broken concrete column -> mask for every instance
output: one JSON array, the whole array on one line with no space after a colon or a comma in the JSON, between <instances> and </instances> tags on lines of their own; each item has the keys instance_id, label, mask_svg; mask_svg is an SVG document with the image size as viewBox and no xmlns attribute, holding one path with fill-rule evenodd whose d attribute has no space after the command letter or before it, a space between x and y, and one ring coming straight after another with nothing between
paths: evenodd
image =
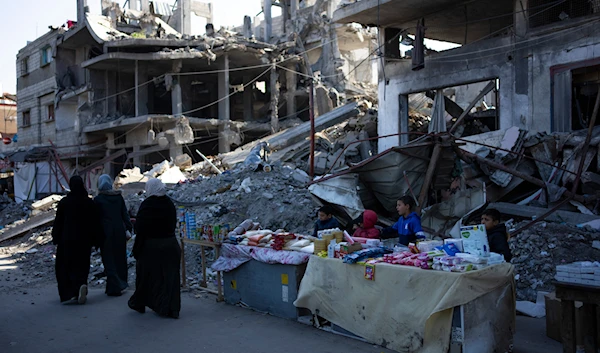
<instances>
[{"instance_id":1,"label":"broken concrete column","mask_svg":"<svg viewBox=\"0 0 600 353\"><path fill-rule=\"evenodd\" d=\"M219 125L219 153L225 153L230 151L230 145L228 140L229 136L229 126L228 122L230 121L230 102L229 97L230 93L229 70L229 59L227 53L220 58L220 68L222 71L218 73L218 96L219 100L218 107L218 114L219 120L225 122Z\"/></svg>"},{"instance_id":2,"label":"broken concrete column","mask_svg":"<svg viewBox=\"0 0 600 353\"><path fill-rule=\"evenodd\" d=\"M144 62L135 61L135 112L136 116L142 116L148 114L148 85L143 83L147 82L148 75L147 72L147 64Z\"/></svg>"},{"instance_id":3,"label":"broken concrete column","mask_svg":"<svg viewBox=\"0 0 600 353\"><path fill-rule=\"evenodd\" d=\"M263 11L265 19L264 37L264 42L270 42L270 41L272 34L272 16L271 12L272 4L272 0L264 0Z\"/></svg>"},{"instance_id":4,"label":"broken concrete column","mask_svg":"<svg viewBox=\"0 0 600 353\"><path fill-rule=\"evenodd\" d=\"M243 79L244 84L243 99L243 104L244 108L243 111L244 121L253 121L253 94L254 84L249 85L248 83L253 79L249 76L244 76Z\"/></svg>"},{"instance_id":5,"label":"broken concrete column","mask_svg":"<svg viewBox=\"0 0 600 353\"><path fill-rule=\"evenodd\" d=\"M134 166L142 167L142 156L138 154L134 154L136 155L133 158L133 162ZM133 147L133 152L135 153L140 151L142 146L136 145L134 146Z\"/></svg>"},{"instance_id":6,"label":"broken concrete column","mask_svg":"<svg viewBox=\"0 0 600 353\"><path fill-rule=\"evenodd\" d=\"M140 2L141 8L139 9L143 12L150 12L150 5L149 0L141 0Z\"/></svg>"},{"instance_id":7,"label":"broken concrete column","mask_svg":"<svg viewBox=\"0 0 600 353\"><path fill-rule=\"evenodd\" d=\"M77 0L77 20L78 24L84 24L86 16L86 13L89 12L89 8L87 2L87 0Z\"/></svg>"},{"instance_id":8,"label":"broken concrete column","mask_svg":"<svg viewBox=\"0 0 600 353\"><path fill-rule=\"evenodd\" d=\"M325 87L320 85L315 88L315 99L319 116L327 113L333 110L333 104L329 95L329 90Z\"/></svg>"},{"instance_id":9,"label":"broken concrete column","mask_svg":"<svg viewBox=\"0 0 600 353\"><path fill-rule=\"evenodd\" d=\"M514 29L517 36L523 38L527 35L529 28L528 21L529 23L529 15L528 11L529 5L529 0L523 0L519 1L515 1L514 4L515 8L514 15Z\"/></svg>"},{"instance_id":10,"label":"broken concrete column","mask_svg":"<svg viewBox=\"0 0 600 353\"><path fill-rule=\"evenodd\" d=\"M183 154L183 147L180 145L175 144L174 142L170 141L169 156L171 158L174 160L179 156Z\"/></svg>"},{"instance_id":11,"label":"broken concrete column","mask_svg":"<svg viewBox=\"0 0 600 353\"><path fill-rule=\"evenodd\" d=\"M132 10L139 10L138 7L138 1L134 1L136 0L132 1L129 1L128 4L128 8Z\"/></svg>"},{"instance_id":12,"label":"broken concrete column","mask_svg":"<svg viewBox=\"0 0 600 353\"><path fill-rule=\"evenodd\" d=\"M191 35L191 0L178 0L178 4L177 15L178 23L177 30L183 35Z\"/></svg>"},{"instance_id":13,"label":"broken concrete column","mask_svg":"<svg viewBox=\"0 0 600 353\"><path fill-rule=\"evenodd\" d=\"M286 87L287 95L286 99L287 105L287 113L288 117L296 116L296 109L297 111L296 100L297 77L296 73L290 71L286 71ZM295 65L291 65L287 67L291 70L296 71Z\"/></svg>"},{"instance_id":14,"label":"broken concrete column","mask_svg":"<svg viewBox=\"0 0 600 353\"><path fill-rule=\"evenodd\" d=\"M271 132L276 134L279 130L279 118L278 114L279 96L279 88L278 73L276 67L277 66L273 66L271 70L270 81L270 89L271 97L270 101L271 121Z\"/></svg>"},{"instance_id":15,"label":"broken concrete column","mask_svg":"<svg viewBox=\"0 0 600 353\"><path fill-rule=\"evenodd\" d=\"M172 110L172 115L176 117L180 117L183 112L182 95L181 86L179 81L180 77L177 75L169 75L171 78L171 88Z\"/></svg>"},{"instance_id":16,"label":"broken concrete column","mask_svg":"<svg viewBox=\"0 0 600 353\"><path fill-rule=\"evenodd\" d=\"M252 20L250 16L246 16L244 17L243 32L243 36L246 38L252 38L253 35L252 30Z\"/></svg>"},{"instance_id":17,"label":"broken concrete column","mask_svg":"<svg viewBox=\"0 0 600 353\"><path fill-rule=\"evenodd\" d=\"M299 7L299 0L289 0L290 2L290 16L292 20L294 20L296 19Z\"/></svg>"}]
</instances>

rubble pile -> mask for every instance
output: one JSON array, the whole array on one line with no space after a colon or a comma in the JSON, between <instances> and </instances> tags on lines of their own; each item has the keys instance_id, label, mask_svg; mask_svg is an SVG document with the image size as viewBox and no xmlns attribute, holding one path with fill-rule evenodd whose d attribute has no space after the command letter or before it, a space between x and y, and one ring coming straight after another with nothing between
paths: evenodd
<instances>
[{"instance_id":1,"label":"rubble pile","mask_svg":"<svg viewBox=\"0 0 600 353\"><path fill-rule=\"evenodd\" d=\"M184 174L186 174L189 179L196 179L201 176L208 176L217 175L218 173L210 163L204 161L202 162L196 163L189 167L184 169ZM207 157L214 166L221 171L224 171L228 169L228 166L224 164L222 158L218 156L210 156Z\"/></svg>"},{"instance_id":2,"label":"rubble pile","mask_svg":"<svg viewBox=\"0 0 600 353\"><path fill-rule=\"evenodd\" d=\"M368 108L365 112L356 117L330 127L319 132L315 136L315 174L320 175L342 168L349 165L358 163L375 155L377 150L377 139L367 140L377 136L377 110ZM307 172L309 171L310 141L306 140L302 145L285 153L278 160L282 162L293 163L297 167Z\"/></svg>"},{"instance_id":3,"label":"rubble pile","mask_svg":"<svg viewBox=\"0 0 600 353\"><path fill-rule=\"evenodd\" d=\"M255 172L245 168L240 168L207 178L202 177L172 186L168 194L173 200L176 205L183 206L196 213L196 218L200 224L227 224L235 226L244 220L250 218L260 223L263 228L278 229L307 232L311 230L314 220L314 206L305 185L310 179L303 171L284 166L275 165L270 173L260 170ZM144 198L143 195L134 194L126 197L127 208L136 212Z\"/></svg>"},{"instance_id":4,"label":"rubble pile","mask_svg":"<svg viewBox=\"0 0 600 353\"><path fill-rule=\"evenodd\" d=\"M515 267L517 291L517 300L523 300L535 302L538 291L554 291L552 282L556 273L556 266L577 261L597 261L600 257L600 231L587 226L582 228L573 225L544 222L540 222L511 239L509 243L513 256L512 263ZM526 221L516 227L526 225Z\"/></svg>"},{"instance_id":5,"label":"rubble pile","mask_svg":"<svg viewBox=\"0 0 600 353\"><path fill-rule=\"evenodd\" d=\"M0 207L0 226L8 228L8 226L13 225L17 222L24 219L30 215L31 211L31 202L24 202L20 204L12 201L7 203L3 203ZM2 228L0 228L0 232L2 232Z\"/></svg>"}]
</instances>

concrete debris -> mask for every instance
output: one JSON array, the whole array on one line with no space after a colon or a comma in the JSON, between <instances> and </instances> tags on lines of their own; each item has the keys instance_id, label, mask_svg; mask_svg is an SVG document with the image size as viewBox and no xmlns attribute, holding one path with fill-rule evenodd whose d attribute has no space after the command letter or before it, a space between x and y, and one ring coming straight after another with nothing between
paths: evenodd
<instances>
[{"instance_id":1,"label":"concrete debris","mask_svg":"<svg viewBox=\"0 0 600 353\"><path fill-rule=\"evenodd\" d=\"M301 182L295 179L305 172L285 166L277 165L269 172L260 171L255 172L242 167L228 171L220 175L215 175L211 177L199 177L171 187L168 195L172 198L176 205L185 206L192 212L196 213L197 224L228 224L234 226L249 218L270 229L286 229L292 231L309 233L312 228L316 209L305 187L305 182ZM143 195L132 194L126 197L126 202L130 210L137 209L144 199Z\"/></svg>"},{"instance_id":2,"label":"concrete debris","mask_svg":"<svg viewBox=\"0 0 600 353\"><path fill-rule=\"evenodd\" d=\"M517 299L535 302L538 291L544 291L553 292L552 282L556 273L556 266L579 261L594 261L600 258L600 249L592 247L594 243L600 243L600 231L588 227L582 228L567 224L547 223L537 224L511 239L509 243L513 256L512 262L518 275L516 280L517 288ZM517 224L517 228L526 224L526 222Z\"/></svg>"}]
</instances>

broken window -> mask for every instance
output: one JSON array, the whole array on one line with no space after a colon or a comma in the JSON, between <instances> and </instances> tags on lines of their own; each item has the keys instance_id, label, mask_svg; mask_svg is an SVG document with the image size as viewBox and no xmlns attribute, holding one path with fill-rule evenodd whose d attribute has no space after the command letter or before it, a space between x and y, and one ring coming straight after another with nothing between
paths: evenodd
<instances>
[{"instance_id":1,"label":"broken window","mask_svg":"<svg viewBox=\"0 0 600 353\"><path fill-rule=\"evenodd\" d=\"M31 124L31 115L30 110L28 110L23 112L23 125L24 127L32 125Z\"/></svg>"},{"instance_id":2,"label":"broken window","mask_svg":"<svg viewBox=\"0 0 600 353\"><path fill-rule=\"evenodd\" d=\"M52 121L55 119L55 115L54 104L51 104L47 106L47 121Z\"/></svg>"},{"instance_id":3,"label":"broken window","mask_svg":"<svg viewBox=\"0 0 600 353\"><path fill-rule=\"evenodd\" d=\"M600 13L600 0L568 0L558 1L536 0L531 0L529 3L529 24L530 28L534 28L579 17Z\"/></svg>"},{"instance_id":4,"label":"broken window","mask_svg":"<svg viewBox=\"0 0 600 353\"><path fill-rule=\"evenodd\" d=\"M553 73L552 78L552 131L557 132L568 132L587 128L591 117L600 83L600 60L593 60L590 62L580 62L563 65L550 69ZM600 120L597 120L596 125L600 125Z\"/></svg>"},{"instance_id":5,"label":"broken window","mask_svg":"<svg viewBox=\"0 0 600 353\"><path fill-rule=\"evenodd\" d=\"M408 132L410 132L408 140L412 141L420 136L429 132L435 110L444 106L442 126L435 130L449 130L460 117L462 122L455 128L454 135L463 137L480 134L486 132L499 130L499 102L498 95L499 79L489 81L485 81L434 90L406 95L401 96L400 110L404 121L408 121ZM436 103L437 90L443 93L443 103ZM408 108L403 107L402 101Z\"/></svg>"},{"instance_id":6,"label":"broken window","mask_svg":"<svg viewBox=\"0 0 600 353\"><path fill-rule=\"evenodd\" d=\"M588 128L594 107L600 84L600 65L577 69L572 71L572 104L571 108L572 114L571 125L571 130L578 130ZM600 119L597 119L595 125L600 125Z\"/></svg>"},{"instance_id":7,"label":"broken window","mask_svg":"<svg viewBox=\"0 0 600 353\"><path fill-rule=\"evenodd\" d=\"M43 66L47 65L53 61L52 50L53 49L49 46L45 46L41 51L41 66Z\"/></svg>"},{"instance_id":8,"label":"broken window","mask_svg":"<svg viewBox=\"0 0 600 353\"><path fill-rule=\"evenodd\" d=\"M21 65L21 76L24 76L28 74L29 72L28 62L29 58L27 57L23 59L22 58Z\"/></svg>"}]
</instances>

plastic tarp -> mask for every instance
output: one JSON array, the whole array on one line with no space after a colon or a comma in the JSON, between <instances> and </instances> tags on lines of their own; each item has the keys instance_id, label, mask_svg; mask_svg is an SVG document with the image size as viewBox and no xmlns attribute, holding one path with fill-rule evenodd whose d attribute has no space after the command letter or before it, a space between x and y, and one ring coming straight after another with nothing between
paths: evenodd
<instances>
[{"instance_id":1,"label":"plastic tarp","mask_svg":"<svg viewBox=\"0 0 600 353\"><path fill-rule=\"evenodd\" d=\"M26 200L34 200L37 194L41 194L60 193L64 192L62 186L68 189L68 181L64 179L61 172L58 172L58 179L54 172L52 171L48 162L40 162L36 163L17 163L15 169L14 184L15 200L20 203Z\"/></svg>"},{"instance_id":2,"label":"plastic tarp","mask_svg":"<svg viewBox=\"0 0 600 353\"><path fill-rule=\"evenodd\" d=\"M35 198L36 192L34 184L36 177L36 171L35 164L25 163L16 163L14 173L14 191L15 199L17 203L21 203L26 200L31 200Z\"/></svg>"},{"instance_id":3,"label":"plastic tarp","mask_svg":"<svg viewBox=\"0 0 600 353\"><path fill-rule=\"evenodd\" d=\"M360 265L348 265L337 259L320 258L312 256L300 286L298 297L294 305L299 308L305 308L369 342L400 352L436 353L448 352L450 344L453 309L471 303L492 293L499 293L492 301L506 309L496 312L494 307L483 313L487 324L508 337L514 332L515 312L514 267L507 263L491 266L482 270L460 273L443 272L382 263L376 264L374 280L365 280L365 267ZM501 342L491 342L489 347L477 353L498 352L508 348L508 339Z\"/></svg>"},{"instance_id":4,"label":"plastic tarp","mask_svg":"<svg viewBox=\"0 0 600 353\"><path fill-rule=\"evenodd\" d=\"M276 264L299 265L308 262L311 255L303 252L280 250L274 250L269 248L265 248L228 244L222 244L221 256L215 261L211 267L215 271L222 271L227 272L231 271L245 263L253 259L268 264Z\"/></svg>"}]
</instances>

